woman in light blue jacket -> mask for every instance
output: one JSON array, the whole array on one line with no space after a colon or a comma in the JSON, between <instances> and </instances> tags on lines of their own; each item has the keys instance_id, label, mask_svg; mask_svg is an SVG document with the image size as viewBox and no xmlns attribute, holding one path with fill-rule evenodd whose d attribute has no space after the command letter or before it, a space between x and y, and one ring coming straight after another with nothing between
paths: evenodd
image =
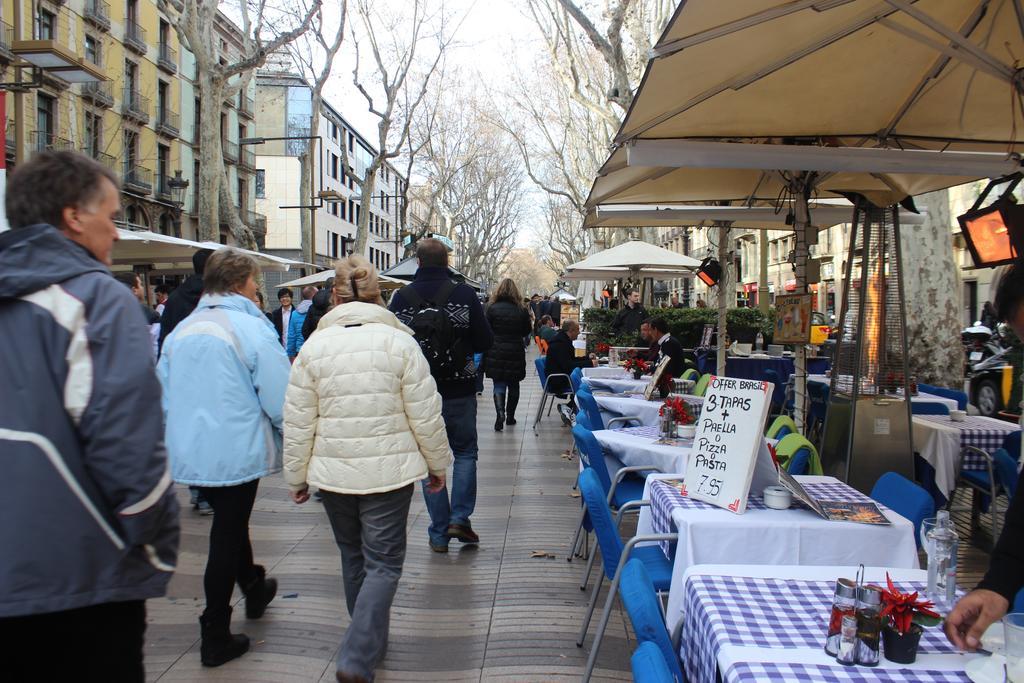
<instances>
[{"instance_id":1,"label":"woman in light blue jacket","mask_svg":"<svg viewBox=\"0 0 1024 683\"><path fill-rule=\"evenodd\" d=\"M256 305L258 265L252 257L224 247L209 257L204 274L204 293L195 311L175 328L164 344L157 371L162 385L167 447L173 477L178 483L198 486L214 510L204 584L207 606L200 620L202 634L201 661L204 666L218 666L245 653L250 643L246 635L230 633L231 597L236 581L246 597L246 617L258 619L276 594L277 580L266 578L264 567L254 564L249 536L249 520L260 478L281 470L281 439L284 396L291 368L273 326Z\"/></svg>"}]
</instances>

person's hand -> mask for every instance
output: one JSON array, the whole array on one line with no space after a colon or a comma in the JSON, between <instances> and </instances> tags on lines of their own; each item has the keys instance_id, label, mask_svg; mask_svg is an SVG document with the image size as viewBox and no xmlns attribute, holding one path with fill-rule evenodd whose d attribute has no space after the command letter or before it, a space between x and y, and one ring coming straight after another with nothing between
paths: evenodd
<instances>
[{"instance_id":1,"label":"person's hand","mask_svg":"<svg viewBox=\"0 0 1024 683\"><path fill-rule=\"evenodd\" d=\"M304 486L301 490L297 491L291 491L290 496L294 503L298 504L302 504L308 501L310 497L309 490L308 486Z\"/></svg>"},{"instance_id":2,"label":"person's hand","mask_svg":"<svg viewBox=\"0 0 1024 683\"><path fill-rule=\"evenodd\" d=\"M949 640L959 649L973 651L980 645L981 636L989 626L1003 617L1009 609L1009 602L1002 595L986 589L976 589L965 596L957 603L945 621L944 629Z\"/></svg>"},{"instance_id":3,"label":"person's hand","mask_svg":"<svg viewBox=\"0 0 1024 683\"><path fill-rule=\"evenodd\" d=\"M445 487L446 481L446 475L444 474L439 475L429 474L426 489L429 493L438 493Z\"/></svg>"}]
</instances>

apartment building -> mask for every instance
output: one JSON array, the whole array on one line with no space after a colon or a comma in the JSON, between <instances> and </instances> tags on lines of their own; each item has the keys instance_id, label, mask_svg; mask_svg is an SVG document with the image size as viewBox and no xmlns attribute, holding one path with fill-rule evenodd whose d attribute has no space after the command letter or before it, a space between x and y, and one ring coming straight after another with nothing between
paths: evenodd
<instances>
[{"instance_id":1,"label":"apartment building","mask_svg":"<svg viewBox=\"0 0 1024 683\"><path fill-rule=\"evenodd\" d=\"M155 0L37 0L30 4L19 0L3 0L0 27L0 65L5 66L3 77L9 83L16 78L5 47L17 40L52 41L66 51L91 63L108 78L105 82L69 83L45 71L39 84L17 91L6 91L6 157L11 167L38 150L67 149L86 153L115 171L122 180L125 223L174 235L179 214L170 180L181 165L177 38L157 8ZM29 70L23 70L22 79L29 78Z\"/></svg>"},{"instance_id":2,"label":"apartment building","mask_svg":"<svg viewBox=\"0 0 1024 683\"><path fill-rule=\"evenodd\" d=\"M313 194L326 197L314 211L313 258L317 265L330 265L335 259L350 252L356 236L356 225L363 210L370 211L369 236L364 256L382 271L399 262L404 250L402 244L401 203L408 181L393 167L386 164L378 173L373 200L370 207L362 208L358 180L362 180L375 153L374 147L351 126L336 108L324 101L317 118L317 130L310 131L312 92L300 77L281 68L285 63L279 59L276 66L257 73L256 136L267 140L256 147L256 208L267 216L266 252L301 260L301 214L311 210L295 206L310 205L311 197L300 197L299 181L301 172L299 157L312 144L315 162L312 170ZM293 138L288 140L271 140L279 137ZM343 163L347 154L349 168Z\"/></svg>"}]
</instances>

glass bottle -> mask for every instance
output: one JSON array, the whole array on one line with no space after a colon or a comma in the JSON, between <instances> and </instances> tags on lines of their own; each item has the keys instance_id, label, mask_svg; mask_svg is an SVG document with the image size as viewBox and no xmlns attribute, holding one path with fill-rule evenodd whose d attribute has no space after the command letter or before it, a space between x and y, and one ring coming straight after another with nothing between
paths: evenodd
<instances>
[{"instance_id":1,"label":"glass bottle","mask_svg":"<svg viewBox=\"0 0 1024 683\"><path fill-rule=\"evenodd\" d=\"M928 597L943 611L951 608L955 600L958 546L958 537L949 514L949 510L938 510L936 517L936 526L927 534L928 568Z\"/></svg>"},{"instance_id":2,"label":"glass bottle","mask_svg":"<svg viewBox=\"0 0 1024 683\"><path fill-rule=\"evenodd\" d=\"M844 617L855 617L856 601L856 585L852 580L840 578L836 582L833 601L824 650L832 656L838 655L842 632L842 624Z\"/></svg>"},{"instance_id":3,"label":"glass bottle","mask_svg":"<svg viewBox=\"0 0 1024 683\"><path fill-rule=\"evenodd\" d=\"M880 657L880 642L881 620L880 616L881 600L881 592L877 587L869 586L859 586L857 590L856 607L857 633L856 656L856 663L865 666L874 666L878 664Z\"/></svg>"}]
</instances>

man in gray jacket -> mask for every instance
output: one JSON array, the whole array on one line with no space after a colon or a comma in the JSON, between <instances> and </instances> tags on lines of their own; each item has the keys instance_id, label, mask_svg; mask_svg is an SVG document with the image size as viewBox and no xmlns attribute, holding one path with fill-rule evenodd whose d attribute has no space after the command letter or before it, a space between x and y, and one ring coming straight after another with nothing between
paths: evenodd
<instances>
[{"instance_id":1,"label":"man in gray jacket","mask_svg":"<svg viewBox=\"0 0 1024 683\"><path fill-rule=\"evenodd\" d=\"M77 152L41 152L15 170L7 183L6 208L11 230L0 234L0 334L5 350L0 356L0 442L5 474L0 479L0 642L6 655L0 665L3 680L81 680L144 681L145 599L164 595L177 559L179 511L167 469L161 410L139 410L139 406L159 406L160 386L155 375L145 320L133 295L112 278L108 268L117 231L113 221L120 210L117 178L107 169Z\"/></svg>"}]
</instances>

